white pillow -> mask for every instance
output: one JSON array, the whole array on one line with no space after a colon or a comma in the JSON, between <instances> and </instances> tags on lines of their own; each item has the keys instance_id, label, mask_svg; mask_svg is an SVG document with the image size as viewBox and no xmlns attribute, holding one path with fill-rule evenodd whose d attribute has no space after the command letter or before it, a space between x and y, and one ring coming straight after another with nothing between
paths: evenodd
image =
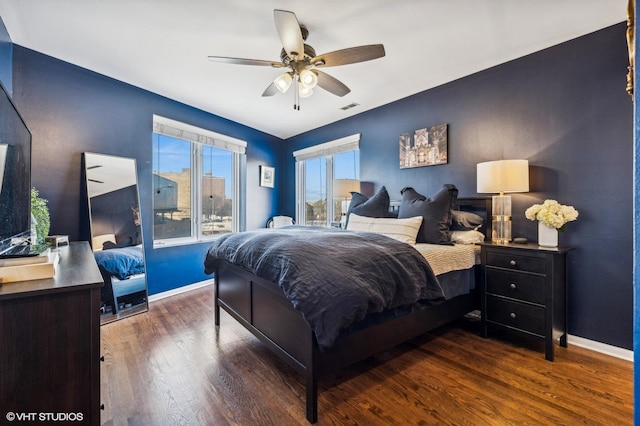
<instances>
[{"instance_id":1,"label":"white pillow","mask_svg":"<svg viewBox=\"0 0 640 426\"><path fill-rule=\"evenodd\" d=\"M451 231L451 242L458 244L475 244L483 242L485 238L484 234L476 230L469 230L467 231Z\"/></svg>"},{"instance_id":2,"label":"white pillow","mask_svg":"<svg viewBox=\"0 0 640 426\"><path fill-rule=\"evenodd\" d=\"M417 235L423 220L422 216L418 216L410 218L397 219L395 218L373 218L361 216L351 213L349 219L347 230L353 231L370 232L381 234L408 244L415 245Z\"/></svg>"}]
</instances>

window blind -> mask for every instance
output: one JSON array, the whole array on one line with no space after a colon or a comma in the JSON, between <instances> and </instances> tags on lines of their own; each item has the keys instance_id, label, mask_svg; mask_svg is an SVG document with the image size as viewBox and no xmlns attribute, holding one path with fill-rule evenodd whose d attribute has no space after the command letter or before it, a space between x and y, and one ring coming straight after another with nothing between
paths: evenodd
<instances>
[{"instance_id":1,"label":"window blind","mask_svg":"<svg viewBox=\"0 0 640 426\"><path fill-rule=\"evenodd\" d=\"M329 156L359 149L360 134L359 133L339 139L313 146L292 152L297 162L324 156Z\"/></svg>"},{"instance_id":2,"label":"window blind","mask_svg":"<svg viewBox=\"0 0 640 426\"><path fill-rule=\"evenodd\" d=\"M245 155L247 143L245 141L204 129L200 128L159 116L153 115L153 132L159 134L179 139L213 146L233 152Z\"/></svg>"}]
</instances>

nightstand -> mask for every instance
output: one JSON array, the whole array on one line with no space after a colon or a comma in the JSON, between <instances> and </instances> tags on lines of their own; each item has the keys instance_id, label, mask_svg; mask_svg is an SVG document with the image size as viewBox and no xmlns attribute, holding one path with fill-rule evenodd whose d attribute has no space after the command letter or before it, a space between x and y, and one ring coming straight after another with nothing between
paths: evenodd
<instances>
[{"instance_id":1,"label":"nightstand","mask_svg":"<svg viewBox=\"0 0 640 426\"><path fill-rule=\"evenodd\" d=\"M496 328L507 330L545 342L545 358L550 361L554 361L554 343L558 338L560 346L567 347L567 254L572 247L544 248L534 244L509 244L501 245L484 242L481 246L481 255L483 270L483 281L481 297L482 319L482 335L487 338L489 329Z\"/></svg>"}]
</instances>

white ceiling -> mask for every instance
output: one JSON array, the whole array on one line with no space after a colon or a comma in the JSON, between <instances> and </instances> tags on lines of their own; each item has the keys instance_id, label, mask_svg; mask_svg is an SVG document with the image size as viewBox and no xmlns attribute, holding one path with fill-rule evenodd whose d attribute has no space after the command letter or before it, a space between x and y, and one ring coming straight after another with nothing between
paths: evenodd
<instances>
[{"instance_id":1,"label":"white ceiling","mask_svg":"<svg viewBox=\"0 0 640 426\"><path fill-rule=\"evenodd\" d=\"M272 0L1 0L0 15L14 43L66 61L260 130L284 139L388 103L493 66L626 20L626 0L324 0L320 1ZM301 101L301 111L293 111L293 96L291 92L263 98L261 93L281 71L275 68L214 63L207 60L208 55L279 61L281 45L274 25L273 12L275 8L294 11L299 21L309 29L308 42L319 54L359 45L384 43L387 57L368 62L322 69L352 88L350 93L340 98L318 88L312 97ZM353 102L361 105L346 111L339 109Z\"/></svg>"}]
</instances>

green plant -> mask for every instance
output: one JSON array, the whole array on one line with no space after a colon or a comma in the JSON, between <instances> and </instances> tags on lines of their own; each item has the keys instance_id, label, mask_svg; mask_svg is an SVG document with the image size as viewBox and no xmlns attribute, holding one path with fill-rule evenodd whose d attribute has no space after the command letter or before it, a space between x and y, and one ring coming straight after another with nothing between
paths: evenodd
<instances>
[{"instance_id":1,"label":"green plant","mask_svg":"<svg viewBox=\"0 0 640 426\"><path fill-rule=\"evenodd\" d=\"M44 238L48 235L50 227L50 216L47 204L47 200L39 197L39 191L33 187L31 190L31 212L36 222L36 227L37 243L44 243Z\"/></svg>"}]
</instances>

